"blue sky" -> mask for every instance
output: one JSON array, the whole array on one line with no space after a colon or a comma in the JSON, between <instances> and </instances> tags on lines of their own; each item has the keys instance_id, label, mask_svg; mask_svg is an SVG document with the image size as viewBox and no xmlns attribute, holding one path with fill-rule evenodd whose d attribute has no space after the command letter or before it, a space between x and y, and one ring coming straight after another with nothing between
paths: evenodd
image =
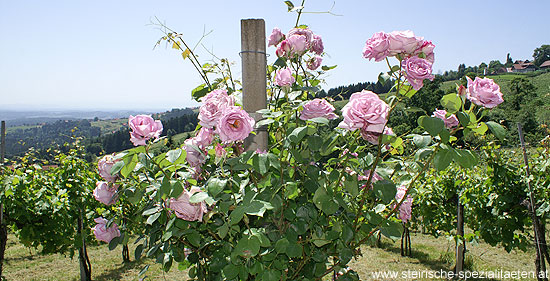
<instances>
[{"instance_id":1,"label":"blue sky","mask_svg":"<svg viewBox=\"0 0 550 281\"><path fill-rule=\"evenodd\" d=\"M148 24L156 16L171 28L183 34L188 42L195 44L205 30L213 32L202 42L219 57L225 57L235 62L234 75L240 77L240 18L265 18L267 35L275 25L286 33L295 23L296 13L287 13L284 1L182 1L102 0L86 1L0 0L0 109L126 109L159 110L198 105L190 100L190 90L200 83L200 78L188 61L183 61L178 53L170 48L152 48L163 33ZM504 62L509 52L513 59L532 59L533 49L550 42L549 24L547 18L550 1L348 1L308 0L304 11L327 11L334 5L332 12L341 16L322 14L304 14L300 21L322 36L327 54L323 64L339 66L326 77L325 89L358 82L375 81L379 72L385 71L385 64L363 59L361 53L365 41L378 31L411 30L435 44L436 61L434 65L434 73L457 68L458 64L475 65L497 59ZM200 60L206 63L211 57L205 50L199 49ZM268 62L275 61L274 48L268 48Z\"/></svg>"}]
</instances>

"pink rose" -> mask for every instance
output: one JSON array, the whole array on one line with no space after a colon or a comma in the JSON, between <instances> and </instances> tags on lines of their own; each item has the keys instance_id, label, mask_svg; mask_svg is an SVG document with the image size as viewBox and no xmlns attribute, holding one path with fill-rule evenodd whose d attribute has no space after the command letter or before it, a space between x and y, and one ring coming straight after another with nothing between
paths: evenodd
<instances>
[{"instance_id":1,"label":"pink rose","mask_svg":"<svg viewBox=\"0 0 550 281\"><path fill-rule=\"evenodd\" d=\"M197 192L203 192L197 187L192 187L190 191L184 191L177 199L171 198L169 204L169 208L174 211L175 214L178 218L189 221L202 221L203 214L207 213L207 207L205 202L195 203L190 203L189 200L192 195Z\"/></svg>"},{"instance_id":2,"label":"pink rose","mask_svg":"<svg viewBox=\"0 0 550 281\"><path fill-rule=\"evenodd\" d=\"M223 112L223 115L220 119L216 128L222 142L230 142L244 140L251 133L253 129L255 124L255 120L249 116L249 114L241 108L237 106L227 107Z\"/></svg>"},{"instance_id":3,"label":"pink rose","mask_svg":"<svg viewBox=\"0 0 550 281\"><path fill-rule=\"evenodd\" d=\"M432 117L435 117L440 119L443 120L446 127L449 128L457 127L459 125L459 121L455 115L456 114L451 114L447 117L446 118L447 114L446 110L439 110L435 109L437 110L433 112Z\"/></svg>"},{"instance_id":4,"label":"pink rose","mask_svg":"<svg viewBox=\"0 0 550 281\"><path fill-rule=\"evenodd\" d=\"M227 90L223 89L217 89L210 92L203 97L201 98L201 102L206 103L211 102L217 104L222 104L228 106L233 106L235 102L234 97L227 94Z\"/></svg>"},{"instance_id":5,"label":"pink rose","mask_svg":"<svg viewBox=\"0 0 550 281\"><path fill-rule=\"evenodd\" d=\"M371 38L367 40L365 46L363 50L363 57L369 59L369 60L374 59L378 62L386 58L389 54L389 46L390 44L389 35L383 32L377 32Z\"/></svg>"},{"instance_id":6,"label":"pink rose","mask_svg":"<svg viewBox=\"0 0 550 281\"><path fill-rule=\"evenodd\" d=\"M361 129L361 131L360 132L362 137L370 143L374 145L378 145L379 143L379 137L382 133L367 131ZM385 135L394 135L394 133L392 129L388 127L385 127L383 133Z\"/></svg>"},{"instance_id":7,"label":"pink rose","mask_svg":"<svg viewBox=\"0 0 550 281\"><path fill-rule=\"evenodd\" d=\"M277 56L280 57L289 57L290 55L291 50L291 46L289 42L287 40L283 40L277 48L276 53Z\"/></svg>"},{"instance_id":8,"label":"pink rose","mask_svg":"<svg viewBox=\"0 0 550 281\"><path fill-rule=\"evenodd\" d=\"M457 93L462 99L462 97L466 97L467 96L467 92L466 87L463 86L465 85L461 85L457 87Z\"/></svg>"},{"instance_id":9,"label":"pink rose","mask_svg":"<svg viewBox=\"0 0 550 281\"><path fill-rule=\"evenodd\" d=\"M204 154L200 151L200 147L198 142L196 138L190 138L184 141L184 148L186 151L186 159L190 166L194 167L198 167L202 165L205 161L205 157Z\"/></svg>"},{"instance_id":10,"label":"pink rose","mask_svg":"<svg viewBox=\"0 0 550 281\"><path fill-rule=\"evenodd\" d=\"M103 181L101 181L96 183L96 187L93 191L93 195L96 200L108 206L113 204L117 201L116 194L118 186L116 185L110 187L108 183Z\"/></svg>"},{"instance_id":11,"label":"pink rose","mask_svg":"<svg viewBox=\"0 0 550 281\"><path fill-rule=\"evenodd\" d=\"M432 63L433 65L434 61L434 53L433 51L435 47L433 43L430 41L423 41L421 46L416 50L414 55L418 55L421 53L423 53L425 55L425 59Z\"/></svg>"},{"instance_id":12,"label":"pink rose","mask_svg":"<svg viewBox=\"0 0 550 281\"><path fill-rule=\"evenodd\" d=\"M495 83L492 79L488 78L481 78L477 77L472 81L469 77L465 76L468 82L467 87L467 96L470 101L477 105L482 106L488 108L492 108L498 105L503 102L503 96L500 90L499 85Z\"/></svg>"},{"instance_id":13,"label":"pink rose","mask_svg":"<svg viewBox=\"0 0 550 281\"><path fill-rule=\"evenodd\" d=\"M422 45L423 39L415 36L413 32L409 30L405 31L394 31L388 34L389 36L389 45L388 52L389 50L389 55L393 56L398 54L402 54L411 55Z\"/></svg>"},{"instance_id":14,"label":"pink rose","mask_svg":"<svg viewBox=\"0 0 550 281\"><path fill-rule=\"evenodd\" d=\"M412 209L413 198L409 195L407 195L407 197L400 206L399 211L399 217L402 221L404 223L411 219ZM406 186L401 185L397 188L397 192L395 198L396 202L399 203L403 198L407 190Z\"/></svg>"},{"instance_id":15,"label":"pink rose","mask_svg":"<svg viewBox=\"0 0 550 281\"><path fill-rule=\"evenodd\" d=\"M285 41L287 41L289 45L291 50L289 55L292 57L297 55L298 56L302 55L306 52L308 45L306 39L306 37L302 35L292 35L288 37Z\"/></svg>"},{"instance_id":16,"label":"pink rose","mask_svg":"<svg viewBox=\"0 0 550 281\"><path fill-rule=\"evenodd\" d=\"M220 157L218 158L224 157L227 153L227 151L219 144L217 144L215 148L215 153L216 157Z\"/></svg>"},{"instance_id":17,"label":"pink rose","mask_svg":"<svg viewBox=\"0 0 550 281\"><path fill-rule=\"evenodd\" d=\"M348 148L344 149L344 150L341 155L344 156L349 153L351 155L355 157L358 157L358 153L354 152L352 152L350 153ZM351 168L350 171L347 172L351 174L351 172L355 173L356 172L351 171ZM346 167L346 169L350 169L348 168L350 167Z\"/></svg>"},{"instance_id":18,"label":"pink rose","mask_svg":"<svg viewBox=\"0 0 550 281\"><path fill-rule=\"evenodd\" d=\"M339 125L339 127L350 130L361 129L365 131L372 132L382 133L385 127L387 121L389 110L389 106L377 96L378 95L370 91L362 90L364 91L352 94L349 101L342 110L342 114L344 119Z\"/></svg>"},{"instance_id":19,"label":"pink rose","mask_svg":"<svg viewBox=\"0 0 550 281\"><path fill-rule=\"evenodd\" d=\"M287 68L283 68L276 71L275 84L281 87L291 87L294 82L295 82L295 78L292 76L293 72L289 67L285 67Z\"/></svg>"},{"instance_id":20,"label":"pink rose","mask_svg":"<svg viewBox=\"0 0 550 281\"><path fill-rule=\"evenodd\" d=\"M303 120L308 120L314 118L320 117L324 117L328 119L334 119L338 116L332 112L336 109L329 102L324 99L315 98L317 99L312 100L308 102L304 105L299 118Z\"/></svg>"},{"instance_id":21,"label":"pink rose","mask_svg":"<svg viewBox=\"0 0 550 281\"><path fill-rule=\"evenodd\" d=\"M283 39L284 35L283 34L279 28L275 27L272 31L271 35L269 37L268 42L268 46L275 46L279 44Z\"/></svg>"},{"instance_id":22,"label":"pink rose","mask_svg":"<svg viewBox=\"0 0 550 281\"><path fill-rule=\"evenodd\" d=\"M162 124L160 120L155 120L149 115L139 115L135 116L130 116L128 124L131 130L130 135L130 140L135 146L142 145L146 145L146 141L152 138L159 138L162 132L163 128Z\"/></svg>"},{"instance_id":23,"label":"pink rose","mask_svg":"<svg viewBox=\"0 0 550 281\"><path fill-rule=\"evenodd\" d=\"M323 41L322 40L321 36L317 35L313 35L313 38L310 44L310 48L312 52L317 53L315 54L320 55L323 53L324 49Z\"/></svg>"},{"instance_id":24,"label":"pink rose","mask_svg":"<svg viewBox=\"0 0 550 281\"><path fill-rule=\"evenodd\" d=\"M98 167L99 175L105 180L109 182L115 182L117 178L117 175L111 175L111 170L113 166L116 162L120 161L120 159L115 160L113 156L111 155L106 155L98 161Z\"/></svg>"},{"instance_id":25,"label":"pink rose","mask_svg":"<svg viewBox=\"0 0 550 281\"><path fill-rule=\"evenodd\" d=\"M313 39L313 32L308 28L293 28L288 32L287 37L288 39L290 36L297 35L303 35L306 41L306 46L309 46Z\"/></svg>"},{"instance_id":26,"label":"pink rose","mask_svg":"<svg viewBox=\"0 0 550 281\"><path fill-rule=\"evenodd\" d=\"M198 117L200 125L207 128L213 128L217 123L222 114L222 112L226 107L233 106L235 102L233 97L227 94L226 90L222 90L218 89L211 92L200 100L204 103L199 109L199 113Z\"/></svg>"},{"instance_id":27,"label":"pink rose","mask_svg":"<svg viewBox=\"0 0 550 281\"><path fill-rule=\"evenodd\" d=\"M368 169L364 171L364 175L358 175L358 180L361 181L367 181L371 173L371 171L372 170ZM383 180L383 178L375 172L374 173L372 177L371 183L372 184L368 187L372 189L373 188L373 184L378 181ZM365 188L366 187L366 183L362 185L361 188Z\"/></svg>"},{"instance_id":28,"label":"pink rose","mask_svg":"<svg viewBox=\"0 0 550 281\"><path fill-rule=\"evenodd\" d=\"M107 228L106 226L108 222L107 220L101 217L95 219L93 220L97 223L92 229L94 234L97 240L103 241L107 243L109 243L113 238L118 237L121 235L121 234L116 223L111 223L111 227Z\"/></svg>"},{"instance_id":29,"label":"pink rose","mask_svg":"<svg viewBox=\"0 0 550 281\"><path fill-rule=\"evenodd\" d=\"M432 63L425 59L420 58L416 56L414 56L407 59L403 60L402 64L406 74L407 81L410 83L414 90L418 90L423 87L423 80L426 79L433 80L435 76L432 73Z\"/></svg>"},{"instance_id":30,"label":"pink rose","mask_svg":"<svg viewBox=\"0 0 550 281\"><path fill-rule=\"evenodd\" d=\"M311 70L315 70L320 66L322 62L322 58L318 56L316 56L312 58L307 62L307 68Z\"/></svg>"},{"instance_id":31,"label":"pink rose","mask_svg":"<svg viewBox=\"0 0 550 281\"><path fill-rule=\"evenodd\" d=\"M199 131L194 138L196 139L196 143L197 143L199 147L203 148L206 147L212 143L214 136L214 130L209 128L203 127L199 130Z\"/></svg>"}]
</instances>

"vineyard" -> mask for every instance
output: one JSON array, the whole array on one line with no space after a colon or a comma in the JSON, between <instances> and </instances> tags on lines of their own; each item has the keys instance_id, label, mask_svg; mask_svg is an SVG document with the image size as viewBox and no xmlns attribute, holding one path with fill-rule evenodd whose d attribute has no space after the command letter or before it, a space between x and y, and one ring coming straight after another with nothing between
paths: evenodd
<instances>
[{"instance_id":1,"label":"vineyard","mask_svg":"<svg viewBox=\"0 0 550 281\"><path fill-rule=\"evenodd\" d=\"M304 7L285 0L289 12L296 14L296 25L285 33L275 26L267 38L264 19L241 20L242 78L236 78L229 59L219 58L203 62L187 39L160 21L154 23L163 33L155 46L166 45L194 67L202 81L190 94L200 105L198 111L172 118L144 114L130 115L122 130L100 138L100 129L87 121L77 121L82 130L74 130L71 136L62 133L64 144L18 145L27 152L5 161L6 129L3 121L0 190L0 275L3 280L133 280L137 279L194 280L377 280L469 278L546 280L550 258L547 247L546 223L550 212L550 140L544 110L527 110L545 102L542 73L536 87L524 78L505 79L466 74L441 91L441 78L432 74L436 43L407 31L378 32L367 38L361 54L366 62L388 65L376 83L360 84L361 89L348 93L322 92L321 85L335 66L322 64L326 54L321 34L300 21ZM26 131L30 139L43 140L38 127ZM445 272L445 276L412 276L419 272ZM122 123L101 123L111 131ZM379 276L374 274L393 271L397 276ZM94 143L98 149L91 156L89 146ZM276 58L268 64L268 53Z\"/></svg>"}]
</instances>

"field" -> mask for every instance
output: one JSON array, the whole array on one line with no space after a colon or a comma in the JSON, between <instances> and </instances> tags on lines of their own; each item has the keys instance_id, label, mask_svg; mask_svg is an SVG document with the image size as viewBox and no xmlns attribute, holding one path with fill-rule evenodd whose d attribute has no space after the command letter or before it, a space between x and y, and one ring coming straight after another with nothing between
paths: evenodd
<instances>
[{"instance_id":1,"label":"field","mask_svg":"<svg viewBox=\"0 0 550 281\"><path fill-rule=\"evenodd\" d=\"M395 271L403 274L408 271L424 272L425 275L429 271L435 272L452 270L454 263L454 248L452 242L443 237L436 239L432 237L418 233L412 233L411 237L413 253L413 257L401 257L400 252L400 241L393 242L388 239L382 238L380 247L366 246L362 247L362 257L351 262L351 267L359 273L361 280L380 280L382 277L374 278L374 273ZM6 280L79 280L78 259L57 254L44 256L37 254L35 250L30 250L13 240L9 238L4 269ZM146 265L150 265L146 280L183 280L187 279L187 273L178 270L176 265L169 272L163 273L159 265L150 260L144 258L134 262L133 253L134 248L130 244L130 254L132 262L126 264L122 263L120 247L110 252L106 245L89 247L89 254L92 265L92 280L137 280L139 273ZM476 245L467 244L466 267L472 271L534 271L534 251L528 252L515 251L508 253L501 248L489 246L483 242ZM384 280L400 280L403 278L384 278ZM503 279L482 279L486 280L505 280ZM420 278L414 280L428 280Z\"/></svg>"}]
</instances>

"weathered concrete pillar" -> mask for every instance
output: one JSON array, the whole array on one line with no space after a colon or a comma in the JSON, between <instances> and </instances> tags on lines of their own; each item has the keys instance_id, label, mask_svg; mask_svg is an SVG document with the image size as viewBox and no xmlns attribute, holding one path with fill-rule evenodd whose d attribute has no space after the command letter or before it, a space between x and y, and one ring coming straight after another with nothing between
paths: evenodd
<instances>
[{"instance_id":1,"label":"weathered concrete pillar","mask_svg":"<svg viewBox=\"0 0 550 281\"><path fill-rule=\"evenodd\" d=\"M241 47L243 91L243 108L258 122L262 118L261 114L257 114L255 111L266 108L267 104L266 89L266 47L265 24L264 19L243 19L241 22ZM267 132L264 128L259 128L255 130L257 134L249 136L245 141L245 149L254 151L258 149L262 151L267 150L268 137Z\"/></svg>"}]
</instances>

